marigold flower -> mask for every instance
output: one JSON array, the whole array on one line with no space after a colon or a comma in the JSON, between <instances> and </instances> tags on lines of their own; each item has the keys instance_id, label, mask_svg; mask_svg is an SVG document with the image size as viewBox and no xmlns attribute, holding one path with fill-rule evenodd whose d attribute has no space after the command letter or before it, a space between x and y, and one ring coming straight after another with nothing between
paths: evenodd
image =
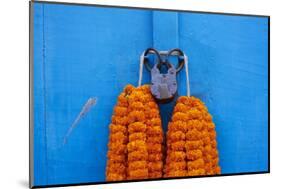
<instances>
[{"instance_id":1,"label":"marigold flower","mask_svg":"<svg viewBox=\"0 0 281 189\"><path fill-rule=\"evenodd\" d=\"M146 160L141 160L143 161L133 161L128 164L128 170L133 171L133 170L142 169L146 169L148 167L147 162Z\"/></svg>"},{"instance_id":2,"label":"marigold flower","mask_svg":"<svg viewBox=\"0 0 281 189\"><path fill-rule=\"evenodd\" d=\"M147 143L147 147L148 153L157 153L162 152L162 145L160 144L151 143Z\"/></svg>"},{"instance_id":3,"label":"marigold flower","mask_svg":"<svg viewBox=\"0 0 281 189\"><path fill-rule=\"evenodd\" d=\"M109 151L107 155L108 159L108 162L115 163L123 163L121 162L125 163L126 161L126 156L124 154L120 155L117 155L111 151Z\"/></svg>"},{"instance_id":4,"label":"marigold flower","mask_svg":"<svg viewBox=\"0 0 281 189\"><path fill-rule=\"evenodd\" d=\"M151 108L147 109L146 108L145 113L147 116L146 117L147 119L158 118L159 116L159 110L155 109L149 109Z\"/></svg>"},{"instance_id":5,"label":"marigold flower","mask_svg":"<svg viewBox=\"0 0 281 189\"><path fill-rule=\"evenodd\" d=\"M219 158L215 157L217 158L213 158L212 163L213 165L217 165L219 161Z\"/></svg>"},{"instance_id":6,"label":"marigold flower","mask_svg":"<svg viewBox=\"0 0 281 189\"><path fill-rule=\"evenodd\" d=\"M121 181L126 179L126 175L124 174L109 173L107 175L107 181Z\"/></svg>"},{"instance_id":7,"label":"marigold flower","mask_svg":"<svg viewBox=\"0 0 281 189\"><path fill-rule=\"evenodd\" d=\"M167 134L167 139L171 141L172 142L181 141L185 141L185 133L181 131L168 131Z\"/></svg>"},{"instance_id":8,"label":"marigold flower","mask_svg":"<svg viewBox=\"0 0 281 189\"><path fill-rule=\"evenodd\" d=\"M107 167L107 171L110 172L118 173L119 174L124 174L126 170L126 168L124 164L122 163L111 163L113 164L108 164L109 166Z\"/></svg>"},{"instance_id":9,"label":"marigold flower","mask_svg":"<svg viewBox=\"0 0 281 189\"><path fill-rule=\"evenodd\" d=\"M190 141L194 141L201 140L202 136L202 133L199 131L195 129L193 129L186 132L186 139Z\"/></svg>"},{"instance_id":10,"label":"marigold flower","mask_svg":"<svg viewBox=\"0 0 281 189\"><path fill-rule=\"evenodd\" d=\"M217 141L215 140L211 141L210 143L212 147L213 148L217 148Z\"/></svg>"},{"instance_id":11,"label":"marigold flower","mask_svg":"<svg viewBox=\"0 0 281 189\"><path fill-rule=\"evenodd\" d=\"M142 102L136 101L131 103L129 108L131 108L128 110L132 111L135 110L139 111L143 111L145 108L145 107Z\"/></svg>"},{"instance_id":12,"label":"marigold flower","mask_svg":"<svg viewBox=\"0 0 281 189\"><path fill-rule=\"evenodd\" d=\"M183 177L187 175L187 174L186 170L178 170L176 171L170 171L167 175L166 173L166 177Z\"/></svg>"},{"instance_id":13,"label":"marigold flower","mask_svg":"<svg viewBox=\"0 0 281 189\"><path fill-rule=\"evenodd\" d=\"M217 165L214 169L214 174L221 174L221 168L218 166Z\"/></svg>"},{"instance_id":14,"label":"marigold flower","mask_svg":"<svg viewBox=\"0 0 281 189\"><path fill-rule=\"evenodd\" d=\"M185 133L187 130L187 123L185 121L175 120L177 121L173 121L168 124L169 131L181 131Z\"/></svg>"},{"instance_id":15,"label":"marigold flower","mask_svg":"<svg viewBox=\"0 0 281 189\"><path fill-rule=\"evenodd\" d=\"M152 97L148 96L150 95L145 94L141 91L135 91L131 93L132 94L128 96L128 100L129 104L130 104L137 101L144 103L146 103L152 100Z\"/></svg>"},{"instance_id":16,"label":"marigold flower","mask_svg":"<svg viewBox=\"0 0 281 189\"><path fill-rule=\"evenodd\" d=\"M168 157L167 156L167 161L174 162L176 162L185 161L186 155L186 153L181 151L171 151ZM168 151L169 153L169 150Z\"/></svg>"},{"instance_id":17,"label":"marigold flower","mask_svg":"<svg viewBox=\"0 0 281 189\"><path fill-rule=\"evenodd\" d=\"M176 141L178 142L174 142L170 144L170 146L171 150L176 151L184 151L185 149L185 141Z\"/></svg>"},{"instance_id":18,"label":"marigold flower","mask_svg":"<svg viewBox=\"0 0 281 189\"><path fill-rule=\"evenodd\" d=\"M128 117L124 117L118 116L113 115L112 118L112 123L118 125L127 125L128 123Z\"/></svg>"},{"instance_id":19,"label":"marigold flower","mask_svg":"<svg viewBox=\"0 0 281 189\"><path fill-rule=\"evenodd\" d=\"M216 138L216 132L214 131L209 131L209 136L211 140L215 140Z\"/></svg>"},{"instance_id":20,"label":"marigold flower","mask_svg":"<svg viewBox=\"0 0 281 189\"><path fill-rule=\"evenodd\" d=\"M212 162L205 163L205 166L204 166L207 173L213 173L213 166Z\"/></svg>"},{"instance_id":21,"label":"marigold flower","mask_svg":"<svg viewBox=\"0 0 281 189\"><path fill-rule=\"evenodd\" d=\"M146 125L144 123L140 122L135 122L128 125L128 131L129 133L140 132L145 132L146 130Z\"/></svg>"},{"instance_id":22,"label":"marigold flower","mask_svg":"<svg viewBox=\"0 0 281 189\"><path fill-rule=\"evenodd\" d=\"M128 152L127 151L126 145L125 145L121 143L112 143L108 144L108 146L109 150L113 152L117 155L121 155Z\"/></svg>"},{"instance_id":23,"label":"marigold flower","mask_svg":"<svg viewBox=\"0 0 281 189\"><path fill-rule=\"evenodd\" d=\"M202 140L198 140L196 141L186 141L186 149L187 151L191 150L195 150L198 149L203 150L203 144L204 144Z\"/></svg>"},{"instance_id":24,"label":"marigold flower","mask_svg":"<svg viewBox=\"0 0 281 189\"><path fill-rule=\"evenodd\" d=\"M194 169L196 170L192 170L188 171L187 175L190 176L195 176L206 175L206 171L203 169Z\"/></svg>"},{"instance_id":25,"label":"marigold flower","mask_svg":"<svg viewBox=\"0 0 281 189\"><path fill-rule=\"evenodd\" d=\"M161 136L162 134L162 127L158 126L153 126L151 127L147 127L147 135L152 136Z\"/></svg>"},{"instance_id":26,"label":"marigold flower","mask_svg":"<svg viewBox=\"0 0 281 189\"><path fill-rule=\"evenodd\" d=\"M211 154L213 149L211 145L209 144L207 145L205 145L203 151L204 154Z\"/></svg>"},{"instance_id":27,"label":"marigold flower","mask_svg":"<svg viewBox=\"0 0 281 189\"><path fill-rule=\"evenodd\" d=\"M162 171L163 167L163 162L162 161L159 161L155 162L149 162L148 164L148 168L149 172L157 172Z\"/></svg>"},{"instance_id":28,"label":"marigold flower","mask_svg":"<svg viewBox=\"0 0 281 189\"><path fill-rule=\"evenodd\" d=\"M204 104L200 104L199 101L197 105L196 104L196 109L202 112L206 112L207 114L208 110L207 108Z\"/></svg>"},{"instance_id":29,"label":"marigold flower","mask_svg":"<svg viewBox=\"0 0 281 189\"><path fill-rule=\"evenodd\" d=\"M125 93L120 93L122 94L118 96L118 99L117 106L127 107L128 105L128 103L127 98Z\"/></svg>"},{"instance_id":30,"label":"marigold flower","mask_svg":"<svg viewBox=\"0 0 281 189\"><path fill-rule=\"evenodd\" d=\"M136 170L128 172L128 178L129 180L140 179L144 179L148 178L148 169L139 169L137 170Z\"/></svg>"},{"instance_id":31,"label":"marigold flower","mask_svg":"<svg viewBox=\"0 0 281 189\"><path fill-rule=\"evenodd\" d=\"M132 91L136 89L136 88L132 85L129 84L125 86L124 91L128 96L129 93L130 95Z\"/></svg>"},{"instance_id":32,"label":"marigold flower","mask_svg":"<svg viewBox=\"0 0 281 189\"><path fill-rule=\"evenodd\" d=\"M143 91L147 94L150 94L150 86L148 85L143 85L138 88Z\"/></svg>"},{"instance_id":33,"label":"marigold flower","mask_svg":"<svg viewBox=\"0 0 281 189\"><path fill-rule=\"evenodd\" d=\"M203 159L204 157L204 162L206 163L210 163L211 162L213 158L212 155L208 154L204 154Z\"/></svg>"},{"instance_id":34,"label":"marigold flower","mask_svg":"<svg viewBox=\"0 0 281 189\"><path fill-rule=\"evenodd\" d=\"M146 100L145 103L147 103L151 101L154 101L154 99L149 90L149 93L145 95L144 96Z\"/></svg>"},{"instance_id":35,"label":"marigold flower","mask_svg":"<svg viewBox=\"0 0 281 189\"><path fill-rule=\"evenodd\" d=\"M141 140L137 140L135 141L129 142L127 146L128 152L139 151L143 151L143 152L147 151L147 146L145 142L146 141Z\"/></svg>"},{"instance_id":36,"label":"marigold flower","mask_svg":"<svg viewBox=\"0 0 281 189\"><path fill-rule=\"evenodd\" d=\"M207 127L208 131L212 131L216 128L215 127L214 123L210 122L207 124Z\"/></svg>"},{"instance_id":37,"label":"marigold flower","mask_svg":"<svg viewBox=\"0 0 281 189\"><path fill-rule=\"evenodd\" d=\"M189 98L186 96L181 96L177 99L177 103L182 103L186 105L190 104L189 103Z\"/></svg>"},{"instance_id":38,"label":"marigold flower","mask_svg":"<svg viewBox=\"0 0 281 189\"><path fill-rule=\"evenodd\" d=\"M148 155L148 160L149 162L162 161L163 156L162 153L151 153L149 154Z\"/></svg>"},{"instance_id":39,"label":"marigold flower","mask_svg":"<svg viewBox=\"0 0 281 189\"><path fill-rule=\"evenodd\" d=\"M152 171L154 172L149 172L148 175L149 178L161 178L162 176L162 171Z\"/></svg>"},{"instance_id":40,"label":"marigold flower","mask_svg":"<svg viewBox=\"0 0 281 189\"><path fill-rule=\"evenodd\" d=\"M158 105L153 101L151 101L147 103L145 108L156 109L158 109Z\"/></svg>"},{"instance_id":41,"label":"marigold flower","mask_svg":"<svg viewBox=\"0 0 281 189\"><path fill-rule=\"evenodd\" d=\"M196 120L190 120L186 123L187 127L187 130L191 130L195 129L199 131L202 131L203 127L203 125L201 121L199 120L198 120L194 119Z\"/></svg>"},{"instance_id":42,"label":"marigold flower","mask_svg":"<svg viewBox=\"0 0 281 189\"><path fill-rule=\"evenodd\" d=\"M204 155L203 154L201 150L191 150L187 151L187 160L195 160L200 158Z\"/></svg>"},{"instance_id":43,"label":"marigold flower","mask_svg":"<svg viewBox=\"0 0 281 189\"><path fill-rule=\"evenodd\" d=\"M205 117L205 119L207 122L211 122L212 120L212 116L211 115L207 113Z\"/></svg>"},{"instance_id":44,"label":"marigold flower","mask_svg":"<svg viewBox=\"0 0 281 189\"><path fill-rule=\"evenodd\" d=\"M186 113L188 111L188 107L186 106L182 103L177 103L174 109L174 112L179 112Z\"/></svg>"},{"instance_id":45,"label":"marigold flower","mask_svg":"<svg viewBox=\"0 0 281 189\"><path fill-rule=\"evenodd\" d=\"M202 112L196 109L191 109L186 113L189 119L191 119L202 120L203 118Z\"/></svg>"},{"instance_id":46,"label":"marigold flower","mask_svg":"<svg viewBox=\"0 0 281 189\"><path fill-rule=\"evenodd\" d=\"M148 135L147 139L146 137L146 142L149 143L155 143L162 144L163 140L163 135L161 132L161 135L157 136L150 136Z\"/></svg>"},{"instance_id":47,"label":"marigold flower","mask_svg":"<svg viewBox=\"0 0 281 189\"><path fill-rule=\"evenodd\" d=\"M149 155L148 152L144 151L146 152L142 151L134 151L128 154L128 161L132 162L133 161L145 160L149 159Z\"/></svg>"},{"instance_id":48,"label":"marigold flower","mask_svg":"<svg viewBox=\"0 0 281 189\"><path fill-rule=\"evenodd\" d=\"M205 165L204 161L201 157L200 159L198 159L194 161L188 161L187 164L188 171L199 169L204 169L204 165Z\"/></svg>"},{"instance_id":49,"label":"marigold flower","mask_svg":"<svg viewBox=\"0 0 281 189\"><path fill-rule=\"evenodd\" d=\"M153 118L149 120L146 121L146 124L149 126L161 126L161 121L160 117L156 118Z\"/></svg>"},{"instance_id":50,"label":"marigold flower","mask_svg":"<svg viewBox=\"0 0 281 189\"><path fill-rule=\"evenodd\" d=\"M127 136L122 132L117 132L109 135L111 136L108 138L110 138L110 142L115 142L126 143L127 141Z\"/></svg>"},{"instance_id":51,"label":"marigold flower","mask_svg":"<svg viewBox=\"0 0 281 189\"><path fill-rule=\"evenodd\" d=\"M129 123L140 122L144 122L145 120L145 115L143 111L131 111L130 113L129 111L128 117L128 121Z\"/></svg>"},{"instance_id":52,"label":"marigold flower","mask_svg":"<svg viewBox=\"0 0 281 189\"><path fill-rule=\"evenodd\" d=\"M180 112L176 112L173 116L172 119L173 123L175 121L180 121L185 122L189 119L187 114L185 113Z\"/></svg>"},{"instance_id":53,"label":"marigold flower","mask_svg":"<svg viewBox=\"0 0 281 189\"><path fill-rule=\"evenodd\" d=\"M193 97L182 96L178 98L177 103L182 103L188 107L190 109L192 108L205 107L204 103L200 100L194 97Z\"/></svg>"},{"instance_id":54,"label":"marigold flower","mask_svg":"<svg viewBox=\"0 0 281 189\"><path fill-rule=\"evenodd\" d=\"M204 145L207 145L211 143L210 137L208 136L206 137L202 137L202 142L203 140Z\"/></svg>"},{"instance_id":55,"label":"marigold flower","mask_svg":"<svg viewBox=\"0 0 281 189\"><path fill-rule=\"evenodd\" d=\"M114 134L113 133L121 132L125 134L127 134L127 127L125 126L120 125L110 124L109 128L110 126L110 133Z\"/></svg>"},{"instance_id":56,"label":"marigold flower","mask_svg":"<svg viewBox=\"0 0 281 189\"><path fill-rule=\"evenodd\" d=\"M211 154L213 158L219 157L218 156L218 150L213 148L213 149L210 154Z\"/></svg>"},{"instance_id":57,"label":"marigold flower","mask_svg":"<svg viewBox=\"0 0 281 189\"><path fill-rule=\"evenodd\" d=\"M131 142L132 141L141 140L145 141L146 139L146 134L142 132L134 132L136 133L131 133L129 136L129 141Z\"/></svg>"},{"instance_id":58,"label":"marigold flower","mask_svg":"<svg viewBox=\"0 0 281 189\"><path fill-rule=\"evenodd\" d=\"M116 106L114 109L114 114L117 116L126 116L127 114L127 108L125 107L120 106Z\"/></svg>"},{"instance_id":59,"label":"marigold flower","mask_svg":"<svg viewBox=\"0 0 281 189\"><path fill-rule=\"evenodd\" d=\"M201 137L204 138L210 138L209 133L207 130L202 130L201 133ZM212 141L208 142L211 143L211 142Z\"/></svg>"},{"instance_id":60,"label":"marigold flower","mask_svg":"<svg viewBox=\"0 0 281 189\"><path fill-rule=\"evenodd\" d=\"M187 165L185 161L180 161L182 162L171 162L167 168L167 170L171 171L186 170Z\"/></svg>"}]
</instances>

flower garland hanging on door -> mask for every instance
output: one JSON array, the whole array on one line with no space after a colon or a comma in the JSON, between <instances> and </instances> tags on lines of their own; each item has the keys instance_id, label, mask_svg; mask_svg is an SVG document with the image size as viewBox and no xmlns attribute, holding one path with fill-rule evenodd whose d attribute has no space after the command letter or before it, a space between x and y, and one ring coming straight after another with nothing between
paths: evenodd
<instances>
[{"instance_id":1,"label":"flower garland hanging on door","mask_svg":"<svg viewBox=\"0 0 281 189\"><path fill-rule=\"evenodd\" d=\"M213 123L212 118L203 102L199 99L190 95L188 68L188 60L186 55L181 52L184 57L185 69L186 72L187 96L183 96L179 97L174 108L172 119L168 124L167 139L167 154L164 171L165 173L165 177L177 177L192 176L215 175L221 173L220 167L218 163L219 161L216 138L215 124Z\"/></svg>"},{"instance_id":2,"label":"flower garland hanging on door","mask_svg":"<svg viewBox=\"0 0 281 189\"><path fill-rule=\"evenodd\" d=\"M155 89L152 94L150 85L141 85L142 73L144 60L147 53L154 53L158 51L149 49L141 56L140 68L139 87L134 87L131 85L127 85L119 96L111 121L107 155L106 178L107 181L116 181L154 178L169 177L175 177L196 176L220 174L220 168L218 164L218 155L215 126L212 120L212 118L203 102L198 98L190 96L187 58L180 49L173 49L169 54L175 52L184 57L187 83L187 96L183 96L179 97L174 108L172 119L168 125L166 148L166 153L164 153L164 148L163 141L164 139L159 110L154 94L155 94ZM159 92L163 92L162 88Z\"/></svg>"}]
</instances>

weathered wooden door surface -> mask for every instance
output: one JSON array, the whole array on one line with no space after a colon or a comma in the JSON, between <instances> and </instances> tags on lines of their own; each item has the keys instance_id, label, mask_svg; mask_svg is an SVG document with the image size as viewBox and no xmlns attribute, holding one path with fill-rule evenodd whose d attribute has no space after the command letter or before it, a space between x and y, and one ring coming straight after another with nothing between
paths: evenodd
<instances>
[{"instance_id":1,"label":"weathered wooden door surface","mask_svg":"<svg viewBox=\"0 0 281 189\"><path fill-rule=\"evenodd\" d=\"M147 47L154 47L160 50L167 50L177 47L181 48L189 57L189 67L191 87L191 94L202 99L207 105L216 125L219 154L222 173L238 173L268 171L268 19L264 17L237 16L183 12L167 12L147 10L52 4L34 3L34 93L34 185L83 183L87 182L105 182L105 171L108 133L108 127L115 102L118 95L126 84L137 85L139 66L139 56ZM97 103L73 131L64 145L64 139L65 135L86 101L91 97L96 97ZM173 105L165 105L161 107L161 112L165 129ZM178 76L179 95L185 95L185 74L183 70ZM149 74L145 69L143 83L149 83Z\"/></svg>"}]
</instances>

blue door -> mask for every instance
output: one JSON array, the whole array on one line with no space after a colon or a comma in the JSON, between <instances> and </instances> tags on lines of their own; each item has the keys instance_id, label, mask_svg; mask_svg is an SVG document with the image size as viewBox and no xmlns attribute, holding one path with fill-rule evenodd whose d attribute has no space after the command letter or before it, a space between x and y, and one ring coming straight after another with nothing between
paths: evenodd
<instances>
[{"instance_id":1,"label":"blue door","mask_svg":"<svg viewBox=\"0 0 281 189\"><path fill-rule=\"evenodd\" d=\"M146 48L153 47L159 50L168 50L174 48L180 48L189 56L189 67L191 95L198 97L205 102L214 120L216 126L220 163L223 174L230 174L268 171L268 41L269 21L267 17L240 16L217 14L194 13L190 12L156 11L152 10L54 4L32 3L34 12L33 17L33 81L34 139L34 185L66 184L105 181L105 173L108 133L108 127L117 96L127 84L137 85L139 68L139 57ZM86 116L82 118L68 137L67 143L64 139L69 129L85 103L91 96L97 99L96 103ZM172 110L172 105L161 105L161 114L165 130ZM180 96L186 94L185 74L183 70L177 77ZM150 76L148 71L144 70L143 83L149 83Z\"/></svg>"}]
</instances>

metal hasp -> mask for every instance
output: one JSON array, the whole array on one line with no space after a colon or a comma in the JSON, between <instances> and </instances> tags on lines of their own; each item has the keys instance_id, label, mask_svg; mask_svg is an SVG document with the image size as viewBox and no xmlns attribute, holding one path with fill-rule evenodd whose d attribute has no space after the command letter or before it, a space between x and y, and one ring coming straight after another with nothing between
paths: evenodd
<instances>
[{"instance_id":1,"label":"metal hasp","mask_svg":"<svg viewBox=\"0 0 281 189\"><path fill-rule=\"evenodd\" d=\"M151 48L148 48L144 53L144 63L146 67L151 73L151 92L155 99L160 103L167 103L173 100L177 93L177 84L176 75L182 68L184 64L183 52L179 49L173 49L169 51L160 51L160 52L155 49ZM153 53L156 57L156 63L151 67L149 63L149 59L148 55ZM176 56L178 59L178 64L177 68L172 64L171 64L169 60L171 56ZM167 70L167 73L161 73L161 70L162 66L165 66Z\"/></svg>"}]
</instances>

